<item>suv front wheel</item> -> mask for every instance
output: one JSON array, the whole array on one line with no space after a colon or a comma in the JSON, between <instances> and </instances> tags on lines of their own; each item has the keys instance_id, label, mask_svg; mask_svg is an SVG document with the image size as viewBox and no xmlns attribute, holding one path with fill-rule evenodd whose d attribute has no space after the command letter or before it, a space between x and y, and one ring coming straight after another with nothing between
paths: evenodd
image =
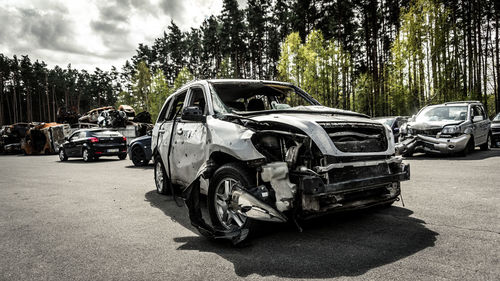
<instances>
[{"instance_id":1,"label":"suv front wheel","mask_svg":"<svg viewBox=\"0 0 500 281\"><path fill-rule=\"evenodd\" d=\"M245 188L255 186L254 178L244 166L238 163L230 163L220 166L210 180L208 194L208 207L212 223L215 226L222 227L229 230L236 229L250 228L251 220L244 215L232 210L231 207L232 194L234 190L234 186L238 184Z\"/></svg>"}]
</instances>

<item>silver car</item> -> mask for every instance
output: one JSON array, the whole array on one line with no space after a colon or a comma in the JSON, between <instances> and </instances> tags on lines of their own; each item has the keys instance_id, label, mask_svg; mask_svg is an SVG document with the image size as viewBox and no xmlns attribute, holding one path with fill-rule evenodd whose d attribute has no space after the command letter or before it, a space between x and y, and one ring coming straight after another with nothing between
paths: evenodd
<instances>
[{"instance_id":1,"label":"silver car","mask_svg":"<svg viewBox=\"0 0 500 281\"><path fill-rule=\"evenodd\" d=\"M465 155L472 151L478 146L483 150L490 150L492 142L491 122L487 116L483 105L477 101L458 101L424 107L401 128L401 142L397 149L404 155L411 155L415 152L421 152L441 154L447 154L458 153Z\"/></svg>"},{"instance_id":2,"label":"silver car","mask_svg":"<svg viewBox=\"0 0 500 281\"><path fill-rule=\"evenodd\" d=\"M152 134L152 148L155 167L155 182L158 193L184 197L188 206L191 223L204 235L214 238L227 238L237 242L243 240L248 235L252 223L259 220L277 222L294 221L299 228L298 221L336 211L357 209L380 205L390 205L400 197L400 182L409 179L410 174L409 165L402 163L402 158L395 156L394 135L389 127L372 120L367 115L325 107L299 88L289 83L251 80L204 80L191 83L181 88L168 98L162 108ZM202 195L206 195L211 224L203 219L200 205Z\"/></svg>"}]
</instances>

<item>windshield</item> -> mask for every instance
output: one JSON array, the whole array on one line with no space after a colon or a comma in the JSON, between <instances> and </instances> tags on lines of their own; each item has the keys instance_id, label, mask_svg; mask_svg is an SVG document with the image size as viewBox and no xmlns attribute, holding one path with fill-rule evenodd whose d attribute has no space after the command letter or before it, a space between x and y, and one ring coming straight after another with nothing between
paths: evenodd
<instances>
[{"instance_id":1,"label":"windshield","mask_svg":"<svg viewBox=\"0 0 500 281\"><path fill-rule=\"evenodd\" d=\"M416 122L422 122L445 121L465 121L467 117L467 106L435 106L429 107L424 109L416 118Z\"/></svg>"},{"instance_id":2,"label":"windshield","mask_svg":"<svg viewBox=\"0 0 500 281\"><path fill-rule=\"evenodd\" d=\"M287 85L258 83L210 83L213 105L215 113L245 112L271 110L280 110L287 109L298 106L304 106L317 105L309 101L297 92L296 88Z\"/></svg>"},{"instance_id":3,"label":"windshield","mask_svg":"<svg viewBox=\"0 0 500 281\"><path fill-rule=\"evenodd\" d=\"M493 121L500 121L500 113L498 114L494 117Z\"/></svg>"}]
</instances>

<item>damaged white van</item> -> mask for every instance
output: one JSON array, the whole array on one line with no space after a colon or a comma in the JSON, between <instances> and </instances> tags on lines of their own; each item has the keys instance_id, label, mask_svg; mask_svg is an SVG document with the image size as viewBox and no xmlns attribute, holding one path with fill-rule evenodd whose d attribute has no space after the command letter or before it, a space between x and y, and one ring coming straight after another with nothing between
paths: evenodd
<instances>
[{"instance_id":1,"label":"damaged white van","mask_svg":"<svg viewBox=\"0 0 500 281\"><path fill-rule=\"evenodd\" d=\"M187 204L192 224L204 235L214 238L230 238L236 243L246 238L254 220L281 222L290 221L294 222L332 212L392 204L400 196L400 182L410 179L409 165L402 163L402 158L395 156L394 138L390 128L372 120L368 116L354 112L325 107L301 89L289 83L254 80L204 80L190 83L182 87L167 99L160 113L152 134L152 147L155 164L155 183L158 192L164 194L181 193ZM199 208L201 198L206 198L211 223L206 223Z\"/></svg>"}]
</instances>

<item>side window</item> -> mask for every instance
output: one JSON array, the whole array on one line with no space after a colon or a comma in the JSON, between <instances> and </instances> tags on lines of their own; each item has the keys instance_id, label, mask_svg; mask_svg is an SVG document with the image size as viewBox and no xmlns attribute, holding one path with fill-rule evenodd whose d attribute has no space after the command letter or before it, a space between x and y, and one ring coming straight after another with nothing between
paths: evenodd
<instances>
[{"instance_id":1,"label":"side window","mask_svg":"<svg viewBox=\"0 0 500 281\"><path fill-rule=\"evenodd\" d=\"M180 114L181 109L183 108L184 102L186 96L186 92L183 92L176 97L172 104L172 106L169 106L169 109L167 113L167 118L164 120L172 120L175 116L176 114Z\"/></svg>"},{"instance_id":2,"label":"side window","mask_svg":"<svg viewBox=\"0 0 500 281\"><path fill-rule=\"evenodd\" d=\"M482 116L483 116L483 120L486 120L487 118L484 108L482 106L478 106L478 107L480 111Z\"/></svg>"},{"instance_id":3,"label":"side window","mask_svg":"<svg viewBox=\"0 0 500 281\"><path fill-rule=\"evenodd\" d=\"M74 141L74 140L78 139L80 133L76 133L72 134L72 135L69 139L70 141Z\"/></svg>"},{"instance_id":4,"label":"side window","mask_svg":"<svg viewBox=\"0 0 500 281\"><path fill-rule=\"evenodd\" d=\"M481 119L482 118L483 121L484 119L484 117L482 112L479 106L473 106L473 114L474 118L477 118L479 115Z\"/></svg>"},{"instance_id":5,"label":"side window","mask_svg":"<svg viewBox=\"0 0 500 281\"><path fill-rule=\"evenodd\" d=\"M169 100L162 109L158 117L157 122L163 122L165 120L166 114L171 104L173 99L169 99Z\"/></svg>"},{"instance_id":6,"label":"side window","mask_svg":"<svg viewBox=\"0 0 500 281\"><path fill-rule=\"evenodd\" d=\"M190 100L188 104L188 106L198 106L206 115L206 104L203 90L201 88L197 87L193 88L191 88L191 91Z\"/></svg>"}]
</instances>

